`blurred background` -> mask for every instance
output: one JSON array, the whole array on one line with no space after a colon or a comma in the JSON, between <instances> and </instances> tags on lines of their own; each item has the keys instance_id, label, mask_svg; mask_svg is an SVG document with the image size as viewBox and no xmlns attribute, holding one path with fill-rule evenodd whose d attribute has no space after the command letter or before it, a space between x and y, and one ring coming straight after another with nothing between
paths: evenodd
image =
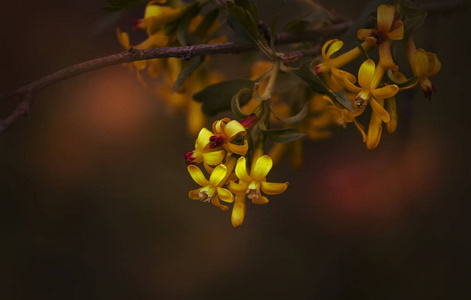
<instances>
[{"instance_id":1,"label":"blurred background","mask_svg":"<svg viewBox=\"0 0 471 300\"><path fill-rule=\"evenodd\" d=\"M118 65L70 79L37 93L31 114L0 137L0 228L2 244L0 248L0 299L391 299L470 299L466 285L470 279L469 197L470 192L470 102L467 94L471 78L469 71L469 10L462 9L448 14L431 14L416 35L416 46L438 54L443 69L432 80L438 91L429 102L419 90L398 97L399 125L395 135L384 133L379 148L368 151L353 125L324 141L306 143L305 166L299 171L292 170L287 161L270 173L269 182L291 182L286 193L270 197L270 203L264 206L248 205L245 223L237 230L232 227L229 213L187 198L188 191L197 187L188 174L183 158L184 151L193 149L195 139L187 134L184 114L170 110L122 66ZM90 0L74 1L10 1L1 11L0 92L5 93L64 67L121 51L115 32L116 26L130 33L133 20L142 17L143 5L126 12L109 13L100 9L104 2ZM352 18L358 17L367 1L332 1L325 4ZM280 1L260 1L261 18L269 22ZM14 106L15 101L0 102L0 116L6 116ZM248 70L233 70L237 76L248 76ZM238 59L234 54L222 57L228 61Z\"/></svg>"}]
</instances>

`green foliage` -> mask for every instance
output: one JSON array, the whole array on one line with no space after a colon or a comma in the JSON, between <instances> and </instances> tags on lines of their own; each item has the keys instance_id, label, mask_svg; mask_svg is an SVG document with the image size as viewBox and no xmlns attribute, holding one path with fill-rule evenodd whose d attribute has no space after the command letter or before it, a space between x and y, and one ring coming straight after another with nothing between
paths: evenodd
<instances>
[{"instance_id":1,"label":"green foliage","mask_svg":"<svg viewBox=\"0 0 471 300\"><path fill-rule=\"evenodd\" d=\"M212 116L218 113L231 109L232 99L236 95L243 89L253 89L254 83L252 80L241 79L232 80L218 83L210 86L192 96L198 102L203 102L202 109L203 113ZM240 105L246 104L252 97L251 93L242 93L238 99Z\"/></svg>"},{"instance_id":2,"label":"green foliage","mask_svg":"<svg viewBox=\"0 0 471 300\"><path fill-rule=\"evenodd\" d=\"M178 90L183 84L187 77L193 73L202 63L204 60L204 56L196 56L191 62L188 67L182 70L179 74L172 88L172 92L174 92Z\"/></svg>"},{"instance_id":3,"label":"green foliage","mask_svg":"<svg viewBox=\"0 0 471 300\"><path fill-rule=\"evenodd\" d=\"M270 141L277 143L284 143L293 141L302 137L306 135L305 134L300 132L297 130L293 128L284 128L282 129L276 129L264 130L262 131L267 137Z\"/></svg>"},{"instance_id":4,"label":"green foliage","mask_svg":"<svg viewBox=\"0 0 471 300\"><path fill-rule=\"evenodd\" d=\"M258 21L259 23L258 11L256 6L252 4L252 2L248 0L235 0L234 2L226 1L226 10L242 27L251 39L257 42L259 38ZM229 25L234 29L236 35L239 32L236 32L238 26L232 21L228 18Z\"/></svg>"},{"instance_id":5,"label":"green foliage","mask_svg":"<svg viewBox=\"0 0 471 300\"><path fill-rule=\"evenodd\" d=\"M407 41L414 31L422 25L427 15L427 13L416 6L412 1L408 0L399 0L400 7L405 17L404 22L403 20L404 26L404 36L403 41Z\"/></svg>"},{"instance_id":6,"label":"green foliage","mask_svg":"<svg viewBox=\"0 0 471 300\"><path fill-rule=\"evenodd\" d=\"M334 92L328 88L320 78L309 69L309 63L305 63L298 69L293 71L294 74L307 83L309 88L313 91L321 94L325 94L329 96L333 100L337 102L350 111L354 112L353 104L351 102L346 96L343 92Z\"/></svg>"}]
</instances>

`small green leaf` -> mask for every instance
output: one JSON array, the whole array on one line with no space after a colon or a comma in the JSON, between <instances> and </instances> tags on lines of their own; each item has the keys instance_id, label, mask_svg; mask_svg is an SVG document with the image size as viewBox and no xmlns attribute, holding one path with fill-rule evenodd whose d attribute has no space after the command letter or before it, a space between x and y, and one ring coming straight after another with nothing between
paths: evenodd
<instances>
[{"instance_id":1,"label":"small green leaf","mask_svg":"<svg viewBox=\"0 0 471 300\"><path fill-rule=\"evenodd\" d=\"M191 44L197 44L200 42L188 32L188 27L194 17L198 14L202 7L199 2L194 2L189 4L184 7L181 18L178 19L177 32L177 37L180 44L184 46L188 44L188 42Z\"/></svg>"},{"instance_id":2,"label":"small green leaf","mask_svg":"<svg viewBox=\"0 0 471 300\"><path fill-rule=\"evenodd\" d=\"M361 43L357 42L356 41L357 47L361 52L363 56L364 60L368 60L369 58L368 54L367 53L363 47L362 47Z\"/></svg>"},{"instance_id":3,"label":"small green leaf","mask_svg":"<svg viewBox=\"0 0 471 300\"><path fill-rule=\"evenodd\" d=\"M392 70L388 70L387 72L387 76L389 80L391 83L396 85L400 88L404 88L413 86L414 85L418 82L418 77L416 76L414 76L404 81L397 81L394 77Z\"/></svg>"},{"instance_id":4,"label":"small green leaf","mask_svg":"<svg viewBox=\"0 0 471 300\"><path fill-rule=\"evenodd\" d=\"M196 29L194 33L194 35L201 39L203 39L211 28L215 21L216 21L219 14L219 9L216 8L207 13L202 21Z\"/></svg>"},{"instance_id":5,"label":"small green leaf","mask_svg":"<svg viewBox=\"0 0 471 300\"><path fill-rule=\"evenodd\" d=\"M292 72L308 84L308 87L313 91L321 94L325 94L331 98L332 100L336 101L351 112L354 112L353 104L351 102L346 96L343 92L337 92L335 93L326 86L319 76L312 72L309 67L309 63L305 63L297 70L293 70Z\"/></svg>"},{"instance_id":6,"label":"small green leaf","mask_svg":"<svg viewBox=\"0 0 471 300\"><path fill-rule=\"evenodd\" d=\"M293 128L286 128L282 129L275 129L267 130L263 131L266 135L269 140L276 143L281 143L290 142L305 136L305 134L300 132L297 130Z\"/></svg>"},{"instance_id":7,"label":"small green leaf","mask_svg":"<svg viewBox=\"0 0 471 300\"><path fill-rule=\"evenodd\" d=\"M296 114L290 117L286 118L281 118L275 114L274 110L272 108L271 110L272 114L279 120L285 123L292 125L298 124L299 123L305 119L309 111L308 107L308 103L306 103L300 111Z\"/></svg>"},{"instance_id":8,"label":"small green leaf","mask_svg":"<svg viewBox=\"0 0 471 300\"><path fill-rule=\"evenodd\" d=\"M422 25L427 15L427 13L416 6L412 1L408 0L399 0L402 9L403 15L404 13L405 18L403 22L404 26L404 36L402 40L407 41L414 31Z\"/></svg>"},{"instance_id":9,"label":"small green leaf","mask_svg":"<svg viewBox=\"0 0 471 300\"><path fill-rule=\"evenodd\" d=\"M249 115L242 112L240 105L240 98L241 98L243 94L248 93L252 94L252 89L246 88L242 88L244 89L239 90L239 92L235 95L232 97L231 104L231 108L234 114L240 118L244 119L245 118L249 116Z\"/></svg>"},{"instance_id":10,"label":"small green leaf","mask_svg":"<svg viewBox=\"0 0 471 300\"><path fill-rule=\"evenodd\" d=\"M182 85L188 76L192 74L202 63L204 60L204 56L198 56L194 58L193 59L187 68L183 69L179 74L172 88L172 93L178 90Z\"/></svg>"},{"instance_id":11,"label":"small green leaf","mask_svg":"<svg viewBox=\"0 0 471 300\"><path fill-rule=\"evenodd\" d=\"M227 0L226 4L226 8L227 12L237 20L242 26L251 38L258 42L258 33L259 35L258 26L258 12L256 6L252 5L251 1L245 0L237 0L233 3Z\"/></svg>"},{"instance_id":12,"label":"small green leaf","mask_svg":"<svg viewBox=\"0 0 471 300\"><path fill-rule=\"evenodd\" d=\"M192 96L195 100L195 101L203 103L202 110L204 113L211 116L223 111L231 109L232 98L242 89L253 89L254 81L243 79L237 79L218 83L210 86ZM245 105L251 98L251 93L242 93L239 99L239 105Z\"/></svg>"}]
</instances>

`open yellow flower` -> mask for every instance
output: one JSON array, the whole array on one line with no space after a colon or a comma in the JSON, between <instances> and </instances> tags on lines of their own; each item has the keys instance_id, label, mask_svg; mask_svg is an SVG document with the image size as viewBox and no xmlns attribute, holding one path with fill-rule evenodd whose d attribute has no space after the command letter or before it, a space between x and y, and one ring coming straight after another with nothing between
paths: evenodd
<instances>
[{"instance_id":1,"label":"open yellow flower","mask_svg":"<svg viewBox=\"0 0 471 300\"><path fill-rule=\"evenodd\" d=\"M230 203L234 202L234 197L232 193L228 190L221 187L224 183L227 173L227 169L224 164L220 164L212 172L208 181L202 172L197 166L193 165L188 165L188 171L195 182L203 187L196 189L189 192L189 198L195 200L199 200L203 202L207 202L211 201L212 204L218 207L224 211L229 209L227 206L223 205L219 202L219 198L224 201Z\"/></svg>"},{"instance_id":2,"label":"open yellow flower","mask_svg":"<svg viewBox=\"0 0 471 300\"><path fill-rule=\"evenodd\" d=\"M266 177L273 165L272 159L267 155L262 155L253 164L249 175L246 166L246 160L243 156L238 159L235 171L236 175L239 179L238 183L230 181L229 188L235 195L246 195L255 204L264 204L268 203L268 199L260 194L260 188L266 195L276 195L285 191L288 186L288 182L284 183L274 183L266 181Z\"/></svg>"},{"instance_id":3,"label":"open yellow flower","mask_svg":"<svg viewBox=\"0 0 471 300\"><path fill-rule=\"evenodd\" d=\"M436 91L431 82L428 78L435 75L439 72L441 68L441 64L437 57L435 53L427 52L422 49L416 49L414 42L412 38L410 38L405 46L408 59L412 70L414 74L418 77L418 81L424 93L425 97L430 97L433 91Z\"/></svg>"},{"instance_id":4,"label":"open yellow flower","mask_svg":"<svg viewBox=\"0 0 471 300\"><path fill-rule=\"evenodd\" d=\"M358 39L365 41L372 46L379 46L380 63L386 68L394 70L398 70L398 66L394 62L392 58L389 40L399 40L403 39L404 31L403 22L399 20L396 22L396 10L394 6L388 5L379 5L377 12L377 29L360 29L357 33Z\"/></svg>"},{"instance_id":5,"label":"open yellow flower","mask_svg":"<svg viewBox=\"0 0 471 300\"><path fill-rule=\"evenodd\" d=\"M339 126L346 127L348 123L353 123L361 134L363 138L363 142L367 141L366 140L366 136L363 125L362 125L355 119L364 112L364 108L355 108L355 113L353 113L347 109L338 107L329 97L324 95L323 99L330 104L326 109L332 115L330 115L333 119Z\"/></svg>"},{"instance_id":6,"label":"open yellow flower","mask_svg":"<svg viewBox=\"0 0 471 300\"><path fill-rule=\"evenodd\" d=\"M351 83L348 78L343 79L348 90L359 94L355 98L354 102L358 107L362 107L369 102L374 112L386 123L390 122L390 117L387 111L379 104L375 98L382 99L389 98L395 95L399 89L397 85L388 85L380 88L376 88L378 85L384 73L384 68L380 62L376 68L374 61L368 58L360 67L358 77L358 81L360 88Z\"/></svg>"},{"instance_id":7,"label":"open yellow flower","mask_svg":"<svg viewBox=\"0 0 471 300\"><path fill-rule=\"evenodd\" d=\"M356 78L351 74L345 71L340 70L339 68L350 62L360 56L361 52L356 48L346 53L335 58L330 58L343 47L343 42L337 39L333 39L328 41L323 45L321 53L323 62L319 64L315 67L315 71L317 75L321 75L326 82L327 85L334 91L339 91L344 89L343 80L344 77L347 77L351 82L355 82Z\"/></svg>"},{"instance_id":8,"label":"open yellow flower","mask_svg":"<svg viewBox=\"0 0 471 300\"><path fill-rule=\"evenodd\" d=\"M246 135L246 128L242 124L235 120L230 120L229 118L225 118L214 122L212 128L215 135L210 137L210 148L214 149L222 146L226 151L234 153L241 155L246 155L248 148L248 144L246 140L244 140L243 145L239 145L231 143L235 138Z\"/></svg>"},{"instance_id":9,"label":"open yellow flower","mask_svg":"<svg viewBox=\"0 0 471 300\"><path fill-rule=\"evenodd\" d=\"M185 151L185 160L188 165L204 162L207 165L217 165L221 163L224 157L224 150L214 149L210 148L210 138L214 136L212 132L205 128L202 128L196 140L195 145L195 151Z\"/></svg>"}]
</instances>

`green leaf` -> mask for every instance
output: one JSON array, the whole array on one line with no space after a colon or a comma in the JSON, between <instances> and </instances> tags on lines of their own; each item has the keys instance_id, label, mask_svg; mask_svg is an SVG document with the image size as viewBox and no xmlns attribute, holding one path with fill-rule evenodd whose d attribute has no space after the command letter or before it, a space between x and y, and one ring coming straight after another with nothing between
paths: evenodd
<instances>
[{"instance_id":1,"label":"green leaf","mask_svg":"<svg viewBox=\"0 0 471 300\"><path fill-rule=\"evenodd\" d=\"M255 5L252 5L251 1L245 0L236 0L234 3L230 1L226 2L226 9L228 13L236 19L253 40L258 41L258 36L259 32L258 27L258 11Z\"/></svg>"},{"instance_id":2,"label":"green leaf","mask_svg":"<svg viewBox=\"0 0 471 300\"><path fill-rule=\"evenodd\" d=\"M368 60L369 58L368 54L367 53L363 47L362 47L361 43L357 42L356 41L357 47L361 52L363 56L364 60Z\"/></svg>"},{"instance_id":3,"label":"green leaf","mask_svg":"<svg viewBox=\"0 0 471 300\"><path fill-rule=\"evenodd\" d=\"M235 94L232 98L231 103L231 108L234 114L240 118L244 119L245 118L249 116L249 114L246 114L242 112L240 105L240 98L246 93L250 93L251 96L253 90L249 88L244 88L240 90L239 91L236 95Z\"/></svg>"},{"instance_id":4,"label":"green leaf","mask_svg":"<svg viewBox=\"0 0 471 300\"><path fill-rule=\"evenodd\" d=\"M195 101L203 103L202 107L202 111L206 114L211 116L223 111L231 109L232 98L242 89L253 89L254 83L253 81L244 79L237 79L218 83L210 86L192 96L195 100ZM243 93L239 99L239 105L245 105L251 98L251 93Z\"/></svg>"},{"instance_id":5,"label":"green leaf","mask_svg":"<svg viewBox=\"0 0 471 300\"><path fill-rule=\"evenodd\" d=\"M343 92L337 92L335 93L326 86L319 76L312 72L309 67L309 63L305 63L297 70L293 70L292 72L305 82L307 83L309 88L313 91L321 94L325 94L331 98L332 100L336 101L351 112L354 112L353 104L351 102L346 96Z\"/></svg>"},{"instance_id":6,"label":"green leaf","mask_svg":"<svg viewBox=\"0 0 471 300\"><path fill-rule=\"evenodd\" d=\"M397 81L394 77L392 70L388 70L387 72L387 76L389 80L391 83L396 85L400 88L404 88L413 86L414 85L418 82L418 77L416 76L414 76L404 81Z\"/></svg>"},{"instance_id":7,"label":"green leaf","mask_svg":"<svg viewBox=\"0 0 471 300\"><path fill-rule=\"evenodd\" d=\"M192 74L202 63L204 60L204 56L198 56L194 58L193 58L192 62L188 65L188 67L182 70L179 74L172 88L172 93L178 90L182 85L188 76Z\"/></svg>"},{"instance_id":8,"label":"green leaf","mask_svg":"<svg viewBox=\"0 0 471 300\"><path fill-rule=\"evenodd\" d=\"M404 13L405 18L403 22L404 26L404 36L403 41L407 41L414 31L422 25L427 15L427 13L416 6L412 1L408 0L399 0L402 9L403 15Z\"/></svg>"},{"instance_id":9,"label":"green leaf","mask_svg":"<svg viewBox=\"0 0 471 300\"><path fill-rule=\"evenodd\" d=\"M219 9L215 8L206 14L202 21L196 29L194 33L194 35L198 37L199 39L203 39L207 34L210 29L214 23L216 21L219 14Z\"/></svg>"},{"instance_id":10,"label":"green leaf","mask_svg":"<svg viewBox=\"0 0 471 300\"><path fill-rule=\"evenodd\" d=\"M197 38L188 32L188 27L194 17L198 14L201 9L201 4L198 2L195 2L188 4L184 7L182 15L178 20L177 31L177 37L180 44L184 46L189 44L188 43L192 44L200 44Z\"/></svg>"},{"instance_id":11,"label":"green leaf","mask_svg":"<svg viewBox=\"0 0 471 300\"><path fill-rule=\"evenodd\" d=\"M290 142L305 136L305 134L300 132L297 130L293 128L286 128L282 129L276 129L266 130L262 132L265 134L270 141L277 143L281 143Z\"/></svg>"},{"instance_id":12,"label":"green leaf","mask_svg":"<svg viewBox=\"0 0 471 300\"><path fill-rule=\"evenodd\" d=\"M303 107L298 113L293 116L286 118L281 118L275 114L274 110L272 108L271 111L272 113L275 117L276 118L281 121L288 124L293 125L297 124L304 120L308 114L309 110L308 103L306 103Z\"/></svg>"},{"instance_id":13,"label":"green leaf","mask_svg":"<svg viewBox=\"0 0 471 300\"><path fill-rule=\"evenodd\" d=\"M111 12L129 9L136 5L143 3L148 2L148 0L108 0L105 2L107 2L109 6L104 7L101 9Z\"/></svg>"}]
</instances>

